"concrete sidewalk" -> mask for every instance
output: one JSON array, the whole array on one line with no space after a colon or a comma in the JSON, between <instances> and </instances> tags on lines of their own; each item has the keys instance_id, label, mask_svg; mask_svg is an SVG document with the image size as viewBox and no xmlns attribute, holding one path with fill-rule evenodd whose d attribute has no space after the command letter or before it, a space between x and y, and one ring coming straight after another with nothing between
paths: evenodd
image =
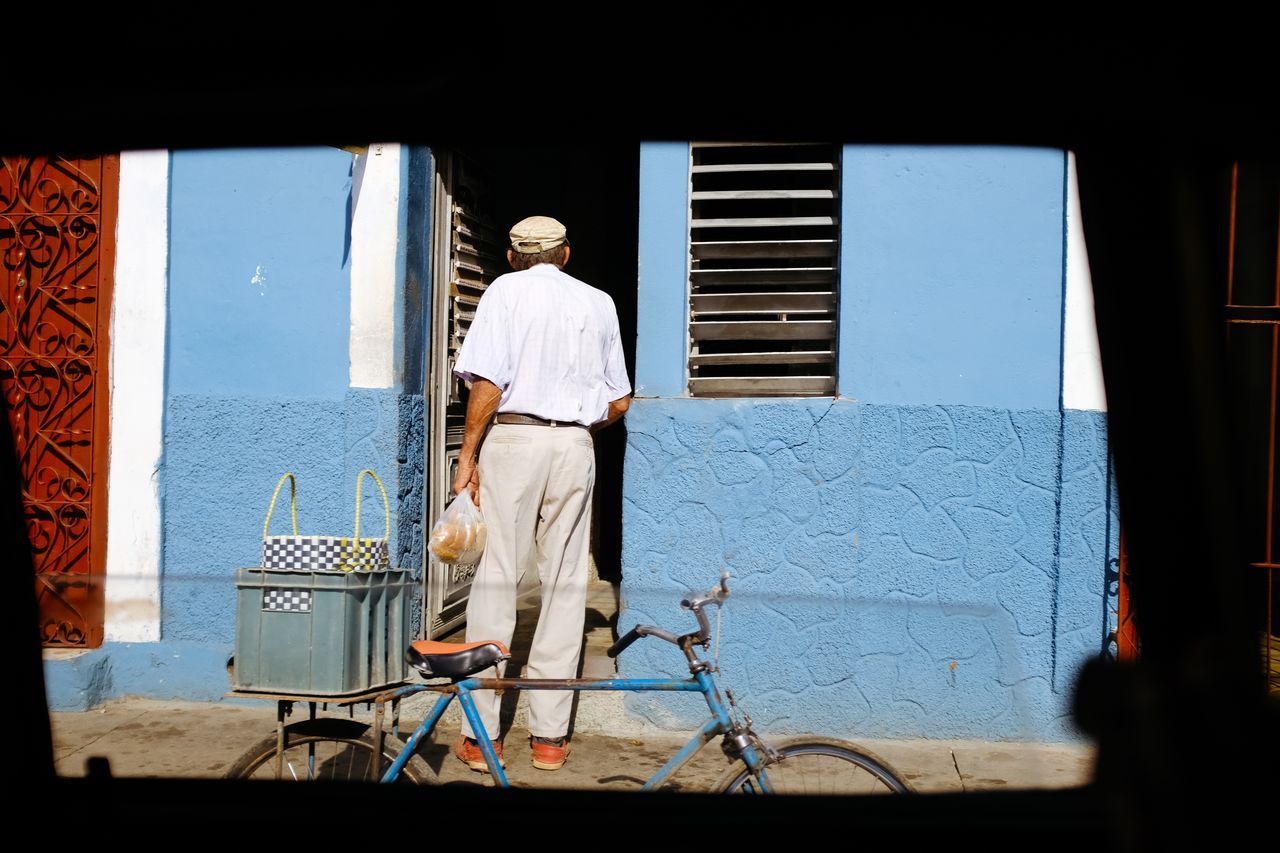
<instances>
[{"instance_id":1,"label":"concrete sidewalk","mask_svg":"<svg viewBox=\"0 0 1280 853\"><path fill-rule=\"evenodd\" d=\"M89 712L52 712L56 770L62 776L84 775L89 757L106 756L115 776L219 778L244 751L275 731L275 703L235 699L217 703L123 699ZM1073 787L1090 780L1093 757L1092 746L948 740L885 741L863 739L858 743L884 759L920 792ZM554 773L535 770L529 763L526 731L516 724L505 739L509 779L516 786L582 789L638 789L689 737L658 730L615 737L593 731L576 731L572 741L573 751L563 770ZM446 753L458 732L456 709L452 709L422 753L443 782L479 782L487 777L471 772ZM728 765L714 742L678 774L672 787L685 790L704 790ZM298 704L289 722L306 719L307 706ZM355 718L370 723L373 716L360 705ZM347 716L347 710L331 708L320 716ZM421 718L406 708L404 720Z\"/></svg>"},{"instance_id":2,"label":"concrete sidewalk","mask_svg":"<svg viewBox=\"0 0 1280 853\"><path fill-rule=\"evenodd\" d=\"M115 776L220 778L243 752L275 731L276 703L265 700L228 699L216 703L128 698L110 702L89 712L51 712L57 772L65 776L84 775L87 758L106 756ZM574 716L573 751L564 769L556 772L538 771L529 764L525 704L517 692L504 704L503 719L508 776L516 786L582 789L636 789L692 736L656 728L623 712L623 693L579 693ZM1091 779L1094 747L1081 744L1042 744L961 740L872 741L836 731L821 733L852 740L886 761L920 792L1074 787ZM614 661L604 654L616 635L617 591L611 583L596 581L590 585L582 670L583 677L615 676ZM450 707L431 741L419 751L444 782L478 782L488 778L467 769L447 753L458 733L459 709ZM705 790L728 766L717 744L710 744L674 778L671 788ZM539 603L535 597L521 603L508 675L519 672L535 626ZM426 714L435 697L423 693L403 703L401 732L405 733ZM353 716L372 723L372 709L362 705L351 710L331 706L319 716ZM288 722L307 719L307 705L298 702ZM768 729L758 732L769 740Z\"/></svg>"}]
</instances>

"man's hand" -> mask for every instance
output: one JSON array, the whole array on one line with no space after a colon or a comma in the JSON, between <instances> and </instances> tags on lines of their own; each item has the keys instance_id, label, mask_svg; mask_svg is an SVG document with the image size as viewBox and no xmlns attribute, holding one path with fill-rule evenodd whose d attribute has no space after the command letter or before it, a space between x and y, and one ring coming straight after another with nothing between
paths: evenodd
<instances>
[{"instance_id":1,"label":"man's hand","mask_svg":"<svg viewBox=\"0 0 1280 853\"><path fill-rule=\"evenodd\" d=\"M608 406L607 415L606 419L595 424L590 427L590 433L594 433L611 425L621 418L628 411L630 400L632 395L628 395L610 402Z\"/></svg>"},{"instance_id":2,"label":"man's hand","mask_svg":"<svg viewBox=\"0 0 1280 853\"><path fill-rule=\"evenodd\" d=\"M454 494L461 494L464 489L469 489L472 502L478 509L480 504L479 493L479 478L478 469L473 457L464 459L460 457L456 476L453 485Z\"/></svg>"},{"instance_id":3,"label":"man's hand","mask_svg":"<svg viewBox=\"0 0 1280 853\"><path fill-rule=\"evenodd\" d=\"M500 403L502 391L487 379L477 377L471 385L462 446L459 453L459 463L453 486L455 494L460 494L464 488L469 489L475 506L479 509L479 476L476 461L480 442Z\"/></svg>"}]
</instances>

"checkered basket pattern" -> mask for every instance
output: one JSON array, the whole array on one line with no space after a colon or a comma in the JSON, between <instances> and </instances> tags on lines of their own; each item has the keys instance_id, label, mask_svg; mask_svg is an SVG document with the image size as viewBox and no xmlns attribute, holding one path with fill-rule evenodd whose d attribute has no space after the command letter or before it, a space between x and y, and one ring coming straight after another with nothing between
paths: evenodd
<instances>
[{"instance_id":1,"label":"checkered basket pattern","mask_svg":"<svg viewBox=\"0 0 1280 853\"><path fill-rule=\"evenodd\" d=\"M328 570L339 565L341 553L341 546L337 537L304 536L271 536L263 541L261 566L268 568L301 571Z\"/></svg>"},{"instance_id":2,"label":"checkered basket pattern","mask_svg":"<svg viewBox=\"0 0 1280 853\"><path fill-rule=\"evenodd\" d=\"M279 588L263 589L263 601L262 610L269 612L288 612L311 613L311 590Z\"/></svg>"},{"instance_id":3,"label":"checkered basket pattern","mask_svg":"<svg viewBox=\"0 0 1280 853\"><path fill-rule=\"evenodd\" d=\"M390 523L389 503L386 492L376 474L366 469L357 475L355 527L354 536L304 536L298 534L297 517L296 477L291 473L286 473L280 479L273 494L264 524L261 567L269 569L304 572L357 571L380 571L388 569L390 564L388 538ZM361 514L361 490L365 473L370 475L380 491L384 507L386 531L381 539L360 536ZM269 535L269 525L281 489L286 479L291 483L290 503L293 535Z\"/></svg>"}]
</instances>

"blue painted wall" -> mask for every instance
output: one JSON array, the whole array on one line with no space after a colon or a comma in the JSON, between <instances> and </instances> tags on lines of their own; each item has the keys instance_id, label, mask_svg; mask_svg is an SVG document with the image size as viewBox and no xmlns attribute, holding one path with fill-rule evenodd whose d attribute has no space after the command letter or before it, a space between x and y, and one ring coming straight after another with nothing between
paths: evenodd
<instances>
[{"instance_id":1,"label":"blue painted wall","mask_svg":"<svg viewBox=\"0 0 1280 853\"><path fill-rule=\"evenodd\" d=\"M161 642L153 644L108 644L87 656L46 665L50 707L59 710L83 709L119 695L218 700L229 687L224 663L235 647L235 568L259 564L262 525L279 473L290 469L299 476L299 526L302 533L350 534L354 528L355 473L366 466L380 473L391 505L390 548L394 565L422 571L421 513L423 504L422 395L403 395L393 390L350 389L342 399L179 395L168 398L161 491L163 517ZM384 510L375 487L366 477L361 534L382 535ZM272 533L287 533L290 526L286 486L272 520Z\"/></svg>"},{"instance_id":2,"label":"blue painted wall","mask_svg":"<svg viewBox=\"0 0 1280 853\"><path fill-rule=\"evenodd\" d=\"M842 167L842 201L839 384L840 394L868 402L912 405L942 403L1015 408L1058 408L1064 269L1064 208L1065 155L1062 151L1008 148L930 148L845 146Z\"/></svg>"},{"instance_id":3,"label":"blue painted wall","mask_svg":"<svg viewBox=\"0 0 1280 853\"><path fill-rule=\"evenodd\" d=\"M74 657L45 663L46 696L49 709L56 711L85 711L124 694L170 699L218 700L229 686L225 671L227 652L225 647L205 642L170 641L158 643L110 643Z\"/></svg>"},{"instance_id":4,"label":"blue painted wall","mask_svg":"<svg viewBox=\"0 0 1280 853\"><path fill-rule=\"evenodd\" d=\"M1115 484L1109 465L1105 412L1066 410L1063 417L1062 478L1060 493L1059 546L1060 580L1056 611L1056 660L1068 664L1054 668L1054 688L1059 691L1070 691L1075 668L1070 663L1101 651L1114 655L1113 647L1099 648L1097 631L1100 619L1104 638L1117 628L1118 589L1114 571L1118 563L1119 514ZM1101 595L1078 595L1079 590L1088 590Z\"/></svg>"},{"instance_id":5,"label":"blue painted wall","mask_svg":"<svg viewBox=\"0 0 1280 853\"><path fill-rule=\"evenodd\" d=\"M392 505L389 538L394 565L420 571L423 492L423 396L398 390L348 388L350 153L318 148L175 153L172 178L167 393L160 489L162 520L161 643L108 645L87 655L48 666L50 707L79 708L125 694L217 700L229 687L224 663L235 647L235 568L259 564L262 524L275 482L285 470L299 477L299 524L302 534L350 534L354 528L355 472L367 467L380 474ZM420 377L426 330L403 320L404 312L429 295L430 280L421 252L412 258L407 250L400 252L397 279L397 374ZM381 499L367 478L361 534L381 535L385 524ZM406 195L400 225L429 229L422 194ZM289 530L287 489L273 519L272 532ZM265 283L250 282L260 264Z\"/></svg>"},{"instance_id":6,"label":"blue painted wall","mask_svg":"<svg viewBox=\"0 0 1280 853\"><path fill-rule=\"evenodd\" d=\"M396 385L414 395L424 390L430 338L431 250L432 221L431 216L434 186L434 165L432 152L424 146L407 146L403 154L402 185L403 239L401 243L403 269L398 265L398 293L396 317Z\"/></svg>"},{"instance_id":7,"label":"blue painted wall","mask_svg":"<svg viewBox=\"0 0 1280 853\"><path fill-rule=\"evenodd\" d=\"M773 731L811 731L881 737L986 737L1020 739L1070 739L1069 689L1083 659L1102 650L1108 499L1102 414L1070 412L1062 443L1057 412L954 406L897 407L824 399L785 401L636 400L628 416L622 629L639 621L685 631L690 619L677 605L684 591L709 589L723 565L734 575L719 648L725 677L760 724ZM677 697L629 695L627 708L659 724L689 725L704 711ZM680 656L663 643L634 645L621 662L625 675L682 671Z\"/></svg>"},{"instance_id":8,"label":"blue painted wall","mask_svg":"<svg viewBox=\"0 0 1280 853\"><path fill-rule=\"evenodd\" d=\"M689 156L687 143L642 143L640 154L640 221L637 312L636 393L640 397L679 396L686 392L687 326L688 214Z\"/></svg>"},{"instance_id":9,"label":"blue painted wall","mask_svg":"<svg viewBox=\"0 0 1280 853\"><path fill-rule=\"evenodd\" d=\"M341 398L348 381L351 153L329 147L251 150L178 151L172 156L167 383L170 394L200 394L322 396Z\"/></svg>"},{"instance_id":10,"label":"blue painted wall","mask_svg":"<svg viewBox=\"0 0 1280 853\"><path fill-rule=\"evenodd\" d=\"M684 395L687 160L682 145L642 146L641 265L667 263L642 293L638 381L664 399L637 400L629 413L625 487L622 628L644 621L683 629L687 616L676 606L684 591L707 589L724 565L736 576L719 644L724 671L758 720L769 729L894 737L1072 738L1068 693L1082 660L1103 650L1111 591L1108 564L1116 552L1114 496L1108 473L1104 414L1060 411L1065 158L1062 152L1022 149L845 147L843 157L838 399L692 400ZM690 725L702 711L680 698L635 695L627 707L658 724ZM621 665L626 675L681 671L680 658L654 642L633 647ZM645 208L667 212L646 223Z\"/></svg>"},{"instance_id":11,"label":"blue painted wall","mask_svg":"<svg viewBox=\"0 0 1280 853\"><path fill-rule=\"evenodd\" d=\"M911 405L942 403L1012 408L1059 408L1064 268L1064 209L1065 155L1062 151L1009 148L930 148L845 146L842 165L840 314L838 376L839 395L869 402ZM637 362L638 396L683 397L686 388L688 152L685 143L646 143L641 146L640 275Z\"/></svg>"},{"instance_id":12,"label":"blue painted wall","mask_svg":"<svg viewBox=\"0 0 1280 853\"><path fill-rule=\"evenodd\" d=\"M397 512L399 456L408 454L402 419L421 408L391 390L352 389L339 401L182 395L169 398L163 495L164 523L164 584L162 638L230 642L235 629L230 579L236 567L258 565L262 523L277 479L285 469L298 474L300 533L350 535L354 527L355 473L368 466L381 476L393 509L389 543L393 554L412 558L416 545L400 546L403 506ZM382 535L384 526L383 508L375 486L366 477L361 535ZM272 521L272 533L289 533L286 485ZM413 495L414 476L410 475L404 484L420 506L420 486Z\"/></svg>"}]
</instances>

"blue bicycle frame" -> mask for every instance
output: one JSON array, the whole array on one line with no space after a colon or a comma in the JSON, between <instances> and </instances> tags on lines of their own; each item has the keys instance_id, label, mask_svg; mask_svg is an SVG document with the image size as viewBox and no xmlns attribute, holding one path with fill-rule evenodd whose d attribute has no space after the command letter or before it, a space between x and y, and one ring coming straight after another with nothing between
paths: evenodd
<instances>
[{"instance_id":1,"label":"blue bicycle frame","mask_svg":"<svg viewBox=\"0 0 1280 853\"><path fill-rule=\"evenodd\" d=\"M380 781L386 783L394 781L419 745L432 731L456 696L473 732L485 732L471 691L498 689L649 692L654 691L696 692L704 695L712 718L661 768L644 785L642 790L655 790L663 784L715 737L735 731L735 726L712 678L705 670L699 670L689 679L555 679L469 678L445 685L416 684L404 687L384 696L382 700L397 700L426 691L441 693L430 713L411 734L402 750ZM744 737L736 745L743 760L752 771L762 793L770 793L771 789L765 769L765 757ZM479 737L477 741L490 772L498 786L509 787L509 782L488 737Z\"/></svg>"}]
</instances>

